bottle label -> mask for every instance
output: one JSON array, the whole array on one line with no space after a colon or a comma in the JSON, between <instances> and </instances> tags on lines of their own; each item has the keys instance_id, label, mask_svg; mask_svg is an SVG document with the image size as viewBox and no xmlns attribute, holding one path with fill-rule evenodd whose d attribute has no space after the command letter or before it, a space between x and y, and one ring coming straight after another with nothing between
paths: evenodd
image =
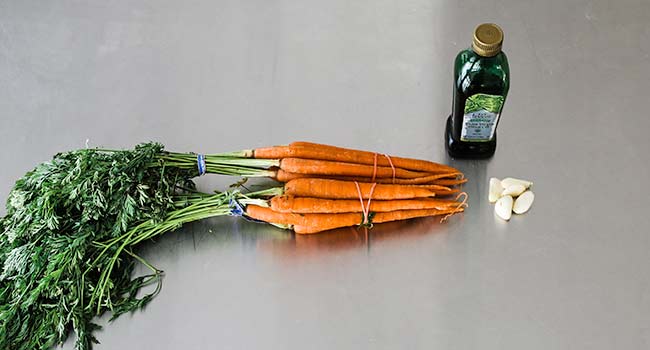
<instances>
[{"instance_id":1,"label":"bottle label","mask_svg":"<svg viewBox=\"0 0 650 350\"><path fill-rule=\"evenodd\" d=\"M504 97L498 95L480 94L476 94L469 97L465 102L464 115L461 133L461 141L478 142L484 142L492 140L504 101Z\"/></svg>"}]
</instances>

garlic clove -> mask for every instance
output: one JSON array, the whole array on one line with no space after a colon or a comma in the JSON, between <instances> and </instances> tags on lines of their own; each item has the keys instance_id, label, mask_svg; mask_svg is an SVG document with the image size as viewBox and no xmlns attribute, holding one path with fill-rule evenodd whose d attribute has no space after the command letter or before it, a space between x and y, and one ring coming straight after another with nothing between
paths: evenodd
<instances>
[{"instance_id":1,"label":"garlic clove","mask_svg":"<svg viewBox=\"0 0 650 350\"><path fill-rule=\"evenodd\" d=\"M526 189L523 185L519 184L514 184L516 185L512 185L505 188L501 195L503 196L508 195L513 196L511 197L516 197L523 193Z\"/></svg>"},{"instance_id":2,"label":"garlic clove","mask_svg":"<svg viewBox=\"0 0 650 350\"><path fill-rule=\"evenodd\" d=\"M500 198L502 193L504 189L502 185L500 180L496 178L491 178L489 182L489 194L488 198L490 203L494 203L495 202Z\"/></svg>"},{"instance_id":3,"label":"garlic clove","mask_svg":"<svg viewBox=\"0 0 650 350\"><path fill-rule=\"evenodd\" d=\"M501 179L501 183L504 188L507 188L513 185L521 185L525 188L527 189L533 185L531 181L513 178L508 177L502 180Z\"/></svg>"},{"instance_id":4,"label":"garlic clove","mask_svg":"<svg viewBox=\"0 0 650 350\"><path fill-rule=\"evenodd\" d=\"M522 214L528 211L532 205L535 196L532 191L526 191L519 196L514 202L513 207L513 212L517 214Z\"/></svg>"},{"instance_id":5,"label":"garlic clove","mask_svg":"<svg viewBox=\"0 0 650 350\"><path fill-rule=\"evenodd\" d=\"M507 221L511 218L513 205L513 198L508 195L502 197L496 202L495 207L495 213L502 219Z\"/></svg>"}]
</instances>

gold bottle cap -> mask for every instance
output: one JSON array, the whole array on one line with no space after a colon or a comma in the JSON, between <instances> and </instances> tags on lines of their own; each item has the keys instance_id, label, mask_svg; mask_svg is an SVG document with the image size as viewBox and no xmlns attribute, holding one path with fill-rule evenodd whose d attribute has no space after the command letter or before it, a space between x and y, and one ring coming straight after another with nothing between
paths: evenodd
<instances>
[{"instance_id":1,"label":"gold bottle cap","mask_svg":"<svg viewBox=\"0 0 650 350\"><path fill-rule=\"evenodd\" d=\"M504 35L502 30L498 25L491 23L485 23L479 25L474 31L472 46L473 51L477 53L479 56L490 57L497 55L501 50Z\"/></svg>"}]
</instances>

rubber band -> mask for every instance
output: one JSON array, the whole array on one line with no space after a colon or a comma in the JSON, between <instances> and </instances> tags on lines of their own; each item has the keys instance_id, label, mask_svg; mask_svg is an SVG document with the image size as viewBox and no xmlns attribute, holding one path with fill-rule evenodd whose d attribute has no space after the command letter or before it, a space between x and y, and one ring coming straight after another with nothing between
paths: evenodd
<instances>
[{"instance_id":1,"label":"rubber band","mask_svg":"<svg viewBox=\"0 0 650 350\"><path fill-rule=\"evenodd\" d=\"M233 198L231 198L229 202L229 206L232 210L227 214L230 216L238 216L236 217L244 216L245 212L244 209L238 201Z\"/></svg>"},{"instance_id":2,"label":"rubber band","mask_svg":"<svg viewBox=\"0 0 650 350\"><path fill-rule=\"evenodd\" d=\"M205 156L202 154L198 154L197 157L197 164L199 175L200 176L204 175L206 172L206 167Z\"/></svg>"},{"instance_id":3,"label":"rubber band","mask_svg":"<svg viewBox=\"0 0 650 350\"><path fill-rule=\"evenodd\" d=\"M396 169L394 165L390 156L386 154L382 154L388 161L390 166L392 170L392 183L394 184L396 181ZM375 182L378 168L378 153L375 152L374 155L373 173L371 182Z\"/></svg>"},{"instance_id":4,"label":"rubber band","mask_svg":"<svg viewBox=\"0 0 650 350\"><path fill-rule=\"evenodd\" d=\"M393 164L392 160L389 155L385 154L383 154L387 159L391 167L392 171L392 183L395 184L396 178L396 170Z\"/></svg>"},{"instance_id":5,"label":"rubber band","mask_svg":"<svg viewBox=\"0 0 650 350\"><path fill-rule=\"evenodd\" d=\"M372 181L370 182L375 182L377 172L378 154L376 153L374 153L374 161L373 170Z\"/></svg>"},{"instance_id":6,"label":"rubber band","mask_svg":"<svg viewBox=\"0 0 650 350\"><path fill-rule=\"evenodd\" d=\"M369 194L369 198L366 207L366 214L365 212L366 220L365 218L366 224L369 223L369 216L370 212L369 212L371 200L377 183L373 183L373 184L371 187L370 193Z\"/></svg>"},{"instance_id":7,"label":"rubber band","mask_svg":"<svg viewBox=\"0 0 650 350\"><path fill-rule=\"evenodd\" d=\"M231 216L241 217L248 221L252 222L261 223L265 223L264 221L251 218L247 216L243 206L236 200L236 199L232 198L229 201L229 206L231 209L228 215Z\"/></svg>"},{"instance_id":8,"label":"rubber band","mask_svg":"<svg viewBox=\"0 0 650 350\"><path fill-rule=\"evenodd\" d=\"M357 181L354 182L358 193L362 211L363 217L363 223L367 222L366 221L365 211L365 207L363 201L362 193L361 192L360 187Z\"/></svg>"},{"instance_id":9,"label":"rubber band","mask_svg":"<svg viewBox=\"0 0 650 350\"><path fill-rule=\"evenodd\" d=\"M460 192L455 199L457 201L461 196L465 196L464 197L463 201L459 204L459 206L455 208L453 212L449 213L442 218L440 222L442 223L446 221L448 218L456 213L456 210L460 209L462 207L466 207L468 206L467 202L468 198L468 194L465 192Z\"/></svg>"},{"instance_id":10,"label":"rubber band","mask_svg":"<svg viewBox=\"0 0 650 350\"><path fill-rule=\"evenodd\" d=\"M369 213L370 205L373 193L377 183L373 183L369 194L369 198L367 203L368 204L364 206L363 197L358 181L354 181L355 185L357 189L359 196L361 208L363 215L363 220L362 225L366 225L370 224L369 221Z\"/></svg>"}]
</instances>

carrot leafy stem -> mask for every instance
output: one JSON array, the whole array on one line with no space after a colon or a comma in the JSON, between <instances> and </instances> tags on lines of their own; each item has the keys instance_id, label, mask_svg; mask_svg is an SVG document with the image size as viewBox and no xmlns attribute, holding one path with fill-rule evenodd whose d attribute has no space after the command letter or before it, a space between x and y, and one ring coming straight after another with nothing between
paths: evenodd
<instances>
[{"instance_id":1,"label":"carrot leafy stem","mask_svg":"<svg viewBox=\"0 0 650 350\"><path fill-rule=\"evenodd\" d=\"M85 149L57 154L49 161L39 165L16 182L7 201L7 215L0 219L0 349L48 349L65 341L73 330L76 335L76 350L89 350L97 340L92 334L100 327L92 322L95 316L111 311L113 317L142 308L160 291L162 272L133 252L139 243L173 230L188 222L218 215L227 215L230 211L228 199L233 196L244 202L258 202L264 193L243 194L237 191L213 194L197 193L191 178L197 175L197 154L166 152L159 143L146 143L129 150ZM228 156L205 156L207 173L231 175L263 176L274 162L251 159L238 160ZM146 276L132 277L133 268L141 262L152 271ZM143 297L136 296L143 286L156 284L155 290Z\"/></svg>"}]
</instances>

